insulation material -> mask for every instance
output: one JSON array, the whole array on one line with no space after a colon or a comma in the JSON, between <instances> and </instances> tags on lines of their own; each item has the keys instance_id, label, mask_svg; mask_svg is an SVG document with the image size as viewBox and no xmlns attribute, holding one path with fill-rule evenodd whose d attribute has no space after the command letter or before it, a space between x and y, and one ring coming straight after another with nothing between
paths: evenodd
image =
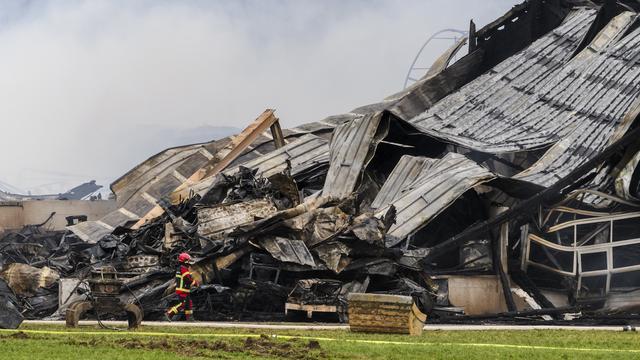
<instances>
[{"instance_id":1,"label":"insulation material","mask_svg":"<svg viewBox=\"0 0 640 360\"><path fill-rule=\"evenodd\" d=\"M5 280L11 289L18 295L26 296L27 295L35 295L37 288L47 288L56 283L60 277L56 271L48 267L38 268L25 264L13 263L5 267L0 273L0 277Z\"/></svg>"}]
</instances>

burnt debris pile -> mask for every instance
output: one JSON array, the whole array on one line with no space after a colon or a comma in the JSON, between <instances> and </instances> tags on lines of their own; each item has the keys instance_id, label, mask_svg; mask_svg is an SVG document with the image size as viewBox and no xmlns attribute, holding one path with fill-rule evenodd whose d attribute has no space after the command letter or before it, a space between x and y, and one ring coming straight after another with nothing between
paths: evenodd
<instances>
[{"instance_id":1,"label":"burnt debris pile","mask_svg":"<svg viewBox=\"0 0 640 360\"><path fill-rule=\"evenodd\" d=\"M90 296L85 280L92 269L109 266L123 279L119 301L140 306L147 320L159 319L174 301L176 255L186 251L195 259L193 274L201 285L192 293L197 320L274 320L303 317L346 322L349 293L410 295L431 322L627 323L640 311L640 130L637 125L640 108L640 32L637 2L611 1L529 0L480 30L471 25L469 37L439 57L426 75L410 87L375 104L290 129L281 129L273 110L267 110L238 135L210 142L167 149L142 163L111 184L119 208L99 220L79 222L64 232L44 232L37 225L5 233L0 240L0 326L10 327L24 318L61 318L69 303ZM469 52L455 61L451 59L465 48Z\"/></svg>"}]
</instances>

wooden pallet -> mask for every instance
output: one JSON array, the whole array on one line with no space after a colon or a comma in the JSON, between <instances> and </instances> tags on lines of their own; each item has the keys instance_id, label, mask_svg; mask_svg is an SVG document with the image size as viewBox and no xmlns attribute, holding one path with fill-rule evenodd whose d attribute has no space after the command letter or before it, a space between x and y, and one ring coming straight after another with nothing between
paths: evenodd
<instances>
[{"instance_id":1,"label":"wooden pallet","mask_svg":"<svg viewBox=\"0 0 640 360\"><path fill-rule=\"evenodd\" d=\"M287 315L289 311L299 311L306 312L307 318L311 319L314 312L331 313L337 313L339 316L343 310L341 306L327 305L298 304L296 303L285 303L285 315Z\"/></svg>"}]
</instances>

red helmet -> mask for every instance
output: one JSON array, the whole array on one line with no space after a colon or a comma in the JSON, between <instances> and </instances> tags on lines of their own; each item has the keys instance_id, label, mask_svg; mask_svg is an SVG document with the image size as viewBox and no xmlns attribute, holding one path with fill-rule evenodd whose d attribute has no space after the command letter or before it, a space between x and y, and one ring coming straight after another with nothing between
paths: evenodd
<instances>
[{"instance_id":1,"label":"red helmet","mask_svg":"<svg viewBox=\"0 0 640 360\"><path fill-rule=\"evenodd\" d=\"M187 253L185 252L178 255L178 261L181 263L186 263L190 261L191 261L191 256Z\"/></svg>"}]
</instances>

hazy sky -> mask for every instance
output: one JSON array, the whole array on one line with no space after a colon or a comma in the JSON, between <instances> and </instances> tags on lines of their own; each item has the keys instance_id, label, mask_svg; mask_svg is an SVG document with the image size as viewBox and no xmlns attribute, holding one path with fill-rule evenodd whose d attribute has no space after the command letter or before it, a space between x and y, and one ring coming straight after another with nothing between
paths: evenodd
<instances>
[{"instance_id":1,"label":"hazy sky","mask_svg":"<svg viewBox=\"0 0 640 360\"><path fill-rule=\"evenodd\" d=\"M479 27L500 16L520 0L415 0L393 1L352 0L330 1L239 1L110 1L89 0L85 1L0 1L0 86L2 137L0 144L0 180L24 189L57 192L83 181L94 179L105 185L160 149L186 142L203 141L222 135L212 131L211 126L244 127L265 108L274 107L284 126L289 127L347 111L358 106L377 101L401 89L410 63L421 45L433 32L446 28L467 29L471 17ZM433 58L449 43L441 41L427 51L427 58Z\"/></svg>"}]
</instances>

